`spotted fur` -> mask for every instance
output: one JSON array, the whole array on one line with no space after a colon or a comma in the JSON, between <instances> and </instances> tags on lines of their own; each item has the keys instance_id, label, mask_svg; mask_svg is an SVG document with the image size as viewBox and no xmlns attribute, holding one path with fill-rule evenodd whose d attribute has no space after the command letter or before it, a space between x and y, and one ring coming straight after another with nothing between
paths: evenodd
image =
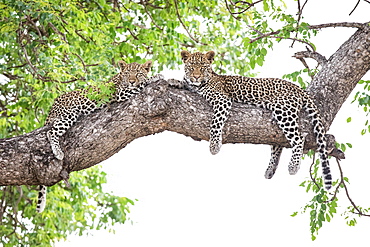
<instances>
[{"instance_id":1,"label":"spotted fur","mask_svg":"<svg viewBox=\"0 0 370 247\"><path fill-rule=\"evenodd\" d=\"M56 159L63 160L64 154L60 146L59 139L77 120L80 116L89 114L97 109L104 107L104 105L99 106L96 102L86 97L87 92L86 90L69 92L58 97L55 101L46 120L45 125L51 124L52 128L47 132L47 136ZM159 74L150 78L147 76L153 62L149 61L143 64L134 63L128 64L122 61L119 61L120 72L112 78L109 82L113 82L116 90L114 95L110 102L118 101L119 102L125 101L135 94L137 94L149 83L163 79L163 76ZM40 185L38 200L36 211L38 212L42 212L46 204L46 186Z\"/></svg>"},{"instance_id":2,"label":"spotted fur","mask_svg":"<svg viewBox=\"0 0 370 247\"><path fill-rule=\"evenodd\" d=\"M330 171L326 148L325 131L318 109L308 94L298 86L284 80L276 78L254 78L239 76L223 75L219 75L214 72L211 66L215 53L211 51L204 54L199 52L192 54L186 51L182 51L181 54L185 67L184 84L201 94L210 103L213 108L214 113L210 128L210 150L212 154L217 154L221 148L222 142L222 130L233 102L245 103L251 105L267 109L272 111L272 116L282 130L285 136L292 148L292 156L288 168L290 174L296 174L299 169L304 145L304 138L300 132L298 124L299 120L299 112L303 109L307 112L310 117L316 139L321 161L325 188L329 190L332 184L332 179ZM274 175L280 158L282 147L278 146L272 146L272 153L268 168L265 173L265 177L269 179Z\"/></svg>"}]
</instances>

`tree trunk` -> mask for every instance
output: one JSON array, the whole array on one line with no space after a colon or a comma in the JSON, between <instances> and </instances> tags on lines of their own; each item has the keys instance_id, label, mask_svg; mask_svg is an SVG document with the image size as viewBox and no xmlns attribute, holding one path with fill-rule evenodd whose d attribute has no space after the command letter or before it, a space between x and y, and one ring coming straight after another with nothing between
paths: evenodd
<instances>
[{"instance_id":1,"label":"tree trunk","mask_svg":"<svg viewBox=\"0 0 370 247\"><path fill-rule=\"evenodd\" d=\"M115 103L102 110L96 112L82 118L61 138L61 146L65 153L64 161L55 160L46 136L46 132L51 126L41 128L21 136L0 140L0 185L34 185L39 184L52 185L63 179L67 179L70 172L88 168L110 157L136 138L162 132L166 130L175 132L191 137L196 140L209 140L209 127L212 114L212 109L202 97L195 93L183 89L179 89L168 85L167 81L163 80L146 87L141 94L135 96L124 104ZM307 89L320 109L324 126L328 129L340 108L357 83L370 68L370 27L366 26L358 31L351 37L326 61L322 62L322 69ZM286 147L290 147L281 130L271 119L271 112L242 104L234 103L229 117L223 130L223 143L234 143L277 144ZM304 113L301 113L301 131L308 134L306 138L305 149L312 149L316 148L311 126ZM329 146L334 147L334 138L329 138Z\"/></svg>"}]
</instances>

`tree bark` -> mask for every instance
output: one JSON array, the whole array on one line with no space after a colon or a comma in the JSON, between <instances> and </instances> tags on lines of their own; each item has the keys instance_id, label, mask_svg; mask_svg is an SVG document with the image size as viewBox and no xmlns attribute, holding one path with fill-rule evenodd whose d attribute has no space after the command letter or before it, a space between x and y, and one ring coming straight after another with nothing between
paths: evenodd
<instances>
[{"instance_id":1,"label":"tree bark","mask_svg":"<svg viewBox=\"0 0 370 247\"><path fill-rule=\"evenodd\" d=\"M35 185L39 184L52 185L63 179L67 179L70 172L88 168L110 157L135 139L141 137L162 132L166 130L189 136L196 140L209 140L209 126L212 115L212 109L200 95L183 89L179 89L171 86L164 79L146 87L141 94L135 96L126 103L114 103L103 109L81 118L61 139L61 146L65 153L64 161L55 160L45 133L51 126L46 126L21 136L0 140L0 185ZM370 68L370 26L365 26L353 34L328 60L323 62L322 68L307 89L320 109L324 126L328 129L340 108L357 83ZM271 112L243 104L234 103L229 117L223 130L223 143L247 143L289 146L281 130L271 119ZM315 149L316 145L310 123L302 111L301 116L301 129L303 133L307 133L305 149ZM334 148L334 138L329 136L329 147Z\"/></svg>"}]
</instances>

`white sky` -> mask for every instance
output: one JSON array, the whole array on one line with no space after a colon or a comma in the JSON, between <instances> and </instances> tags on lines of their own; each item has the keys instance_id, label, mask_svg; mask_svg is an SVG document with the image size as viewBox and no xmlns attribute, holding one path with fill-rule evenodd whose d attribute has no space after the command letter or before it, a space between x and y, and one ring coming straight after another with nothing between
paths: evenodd
<instances>
[{"instance_id":1,"label":"white sky","mask_svg":"<svg viewBox=\"0 0 370 247\"><path fill-rule=\"evenodd\" d=\"M119 195L139 200L131 209L130 218L134 223L116 227L116 235L101 231L93 232L93 236L83 237L71 236L66 243L59 243L55 246L124 246L137 247L147 246L176 247L189 246L195 247L206 246L266 246L272 244L276 246L342 246L347 245L368 246L370 222L370 218L358 219L357 227L349 227L338 213L330 223L324 223L316 241L310 241L309 214L289 217L295 211L299 211L310 199L311 195L305 193L303 188L298 186L308 175L309 160L304 160L297 175L289 176L287 168L291 153L290 149L284 150L279 168L272 180L265 180L264 173L270 157L270 147L265 145L237 144L225 144L218 155L213 156L209 153L208 142L197 142L187 137L174 133L166 132L152 136L137 139L116 155L103 163L103 168L108 174L108 183L107 190ZM370 208L369 183L370 166L366 153L368 149L369 134L361 137L360 132L365 121L362 110L351 104L353 97L351 95L340 111L328 133L334 134L340 143L353 143L353 148L346 151L346 159L341 162L345 175L349 177L351 183L349 189L353 200L359 205ZM336 0L309 0L304 11L305 21L311 24L350 21L362 22L369 21L370 5L363 1L351 16L347 16L355 5L357 0L340 1ZM303 68L299 61L291 57L296 52L305 48L296 43L295 48L289 48L290 41L275 46L274 51L269 53L265 65L260 70L260 77L280 77L284 74ZM346 28L325 29L315 38L318 51L328 58L356 30ZM182 78L183 71L163 73L166 78ZM340 194L340 213L349 205L344 196ZM334 178L339 177L335 160L330 160ZM286 0L287 5L296 9L296 1ZM350 123L345 123L348 116L354 120ZM369 72L364 79L370 80Z\"/></svg>"}]
</instances>

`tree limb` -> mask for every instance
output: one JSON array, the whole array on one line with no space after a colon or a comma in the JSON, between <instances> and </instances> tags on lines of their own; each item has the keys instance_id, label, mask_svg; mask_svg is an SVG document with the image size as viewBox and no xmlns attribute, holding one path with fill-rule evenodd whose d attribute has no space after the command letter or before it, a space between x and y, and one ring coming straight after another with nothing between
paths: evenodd
<instances>
[{"instance_id":1,"label":"tree limb","mask_svg":"<svg viewBox=\"0 0 370 247\"><path fill-rule=\"evenodd\" d=\"M25 184L30 185L41 184L52 185L66 177L66 173L88 168L110 157L136 138L162 132L166 130L176 132L191 137L196 140L209 140L209 123L213 113L211 108L201 96L187 90L170 87L165 80L149 85L142 93L125 104L114 103L102 110L84 117L67 132L66 136L61 138L61 145L66 153L63 161L56 160L52 152L45 133L51 126L43 127L32 132L21 136L0 140L0 185L16 185ZM241 143L278 144L286 147L290 147L281 130L271 119L271 112L241 104L235 103L224 129L224 143ZM310 133L311 137L306 139L306 149L316 148L316 144L308 121L302 120L302 131Z\"/></svg>"},{"instance_id":2,"label":"tree limb","mask_svg":"<svg viewBox=\"0 0 370 247\"><path fill-rule=\"evenodd\" d=\"M356 28L360 29L367 28L368 24L369 23L365 23L347 22L342 22L338 23L329 23L325 24L313 25L308 26L308 29L318 29L332 27L345 27ZM250 40L249 43L252 43L260 39L267 37L271 37L275 38L278 36L275 36L281 32L281 30L278 30L276 31L271 32L267 33L259 33L261 34L257 37ZM281 37L277 37L279 38L286 39L282 37ZM295 29L291 31L296 31ZM300 41L301 43L301 40L297 40ZM292 39L294 38L289 38Z\"/></svg>"},{"instance_id":3,"label":"tree limb","mask_svg":"<svg viewBox=\"0 0 370 247\"><path fill-rule=\"evenodd\" d=\"M67 177L70 172L88 168L110 157L132 141L140 137L162 132L167 130L191 137L196 140L208 140L210 120L213 114L211 107L201 96L188 90L171 87L167 81L163 80L147 86L142 93L134 97L124 104L114 103L103 109L82 118L61 138L61 146L65 154L65 159L61 161L55 159L46 136L46 132L51 126L43 127L21 136L0 140L0 185L34 185L39 184L52 185ZM316 76L307 89L309 93L320 110L324 126L328 129L340 108L358 82L370 68L370 27L357 30L328 60L327 63ZM279 145L286 147L290 147L280 129L272 120L270 111L242 104L234 103L223 132L223 143L245 143ZM316 149L316 144L311 125L303 112L301 118L300 126L302 133L306 134L305 149ZM334 138L329 135L328 147L335 153Z\"/></svg>"}]
</instances>

